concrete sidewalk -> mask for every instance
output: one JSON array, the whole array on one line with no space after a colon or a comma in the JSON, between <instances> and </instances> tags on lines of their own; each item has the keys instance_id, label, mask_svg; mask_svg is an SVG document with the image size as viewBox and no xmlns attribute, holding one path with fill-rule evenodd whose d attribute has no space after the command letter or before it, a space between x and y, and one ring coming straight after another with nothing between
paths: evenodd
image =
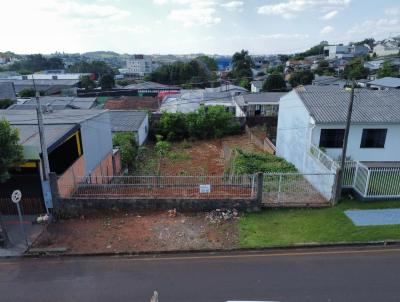
<instances>
[{"instance_id":1,"label":"concrete sidewalk","mask_svg":"<svg viewBox=\"0 0 400 302\"><path fill-rule=\"evenodd\" d=\"M23 255L27 248L23 234L21 232L18 216L2 216L3 220L10 241L7 248L0 248L0 257L19 256ZM28 238L28 243L31 244L41 234L44 229L45 225L41 224L32 224L35 220L35 216L24 215L23 220L23 225Z\"/></svg>"}]
</instances>

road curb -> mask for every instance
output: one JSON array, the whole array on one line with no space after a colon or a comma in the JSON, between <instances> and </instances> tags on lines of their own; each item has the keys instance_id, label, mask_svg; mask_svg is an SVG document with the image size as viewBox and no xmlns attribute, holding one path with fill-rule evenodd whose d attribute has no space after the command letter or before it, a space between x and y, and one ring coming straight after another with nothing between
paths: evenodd
<instances>
[{"instance_id":1,"label":"road curb","mask_svg":"<svg viewBox=\"0 0 400 302\"><path fill-rule=\"evenodd\" d=\"M28 251L21 256L16 256L4 257L7 258L37 258L56 257L60 258L97 257L136 256L153 256L180 255L183 257L198 254L210 254L219 255L247 253L258 253L278 251L305 250L329 249L342 248L352 248L375 247L400 246L400 241L390 240L385 241L358 242L352 243L336 243L316 244L312 243L308 244L302 244L286 246L277 246L262 248L244 248L222 249L204 249L182 250L158 251L137 251L115 252L109 252L73 253L66 252L60 253L54 252L54 249L35 249L33 253Z\"/></svg>"}]
</instances>

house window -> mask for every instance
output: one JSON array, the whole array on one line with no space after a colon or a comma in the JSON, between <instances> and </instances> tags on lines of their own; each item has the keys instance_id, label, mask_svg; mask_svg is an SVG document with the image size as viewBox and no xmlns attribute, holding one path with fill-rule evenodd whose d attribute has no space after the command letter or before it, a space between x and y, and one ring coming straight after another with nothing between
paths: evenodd
<instances>
[{"instance_id":1,"label":"house window","mask_svg":"<svg viewBox=\"0 0 400 302\"><path fill-rule=\"evenodd\" d=\"M320 140L320 142L319 147L328 148L342 148L343 144L344 137L345 131L344 129L321 129Z\"/></svg>"},{"instance_id":2,"label":"house window","mask_svg":"<svg viewBox=\"0 0 400 302\"><path fill-rule=\"evenodd\" d=\"M385 143L386 139L387 129L363 129L363 130L360 148L384 148Z\"/></svg>"}]
</instances>

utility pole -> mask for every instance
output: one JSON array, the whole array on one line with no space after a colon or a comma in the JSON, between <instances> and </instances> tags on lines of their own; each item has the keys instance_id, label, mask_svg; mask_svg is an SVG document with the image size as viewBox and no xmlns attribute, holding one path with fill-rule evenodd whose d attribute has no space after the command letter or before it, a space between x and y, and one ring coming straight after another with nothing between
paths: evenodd
<instances>
[{"instance_id":1,"label":"utility pole","mask_svg":"<svg viewBox=\"0 0 400 302\"><path fill-rule=\"evenodd\" d=\"M355 86L355 81L353 78L352 82L352 86L351 88L350 99L346 120L346 126L344 136L340 167L339 167L338 171L337 184L336 183L337 187L335 198L335 202L337 203L341 196L342 190L342 186L343 176L345 165L347 154L348 138L350 129L352 113L353 111L354 96Z\"/></svg>"},{"instance_id":2,"label":"utility pole","mask_svg":"<svg viewBox=\"0 0 400 302\"><path fill-rule=\"evenodd\" d=\"M47 146L45 138L43 119L43 115L41 106L40 101L40 95L36 88L36 87L33 75L32 74L32 78L36 97L36 107L38 123L39 133L42 157L43 167L44 172L43 175L44 180L49 180L49 176L50 170L48 157Z\"/></svg>"}]
</instances>

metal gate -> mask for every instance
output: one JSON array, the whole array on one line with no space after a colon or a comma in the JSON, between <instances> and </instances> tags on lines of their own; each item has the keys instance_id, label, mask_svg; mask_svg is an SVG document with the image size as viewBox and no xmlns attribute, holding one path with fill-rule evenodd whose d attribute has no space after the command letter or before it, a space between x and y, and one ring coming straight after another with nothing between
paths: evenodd
<instances>
[{"instance_id":1,"label":"metal gate","mask_svg":"<svg viewBox=\"0 0 400 302\"><path fill-rule=\"evenodd\" d=\"M290 173L270 173L264 174L263 183L263 203L267 205L276 206L317 206L328 205L332 191L331 180L334 176L333 174L312 174ZM310 183L317 181L322 185L318 185L319 190Z\"/></svg>"}]
</instances>

